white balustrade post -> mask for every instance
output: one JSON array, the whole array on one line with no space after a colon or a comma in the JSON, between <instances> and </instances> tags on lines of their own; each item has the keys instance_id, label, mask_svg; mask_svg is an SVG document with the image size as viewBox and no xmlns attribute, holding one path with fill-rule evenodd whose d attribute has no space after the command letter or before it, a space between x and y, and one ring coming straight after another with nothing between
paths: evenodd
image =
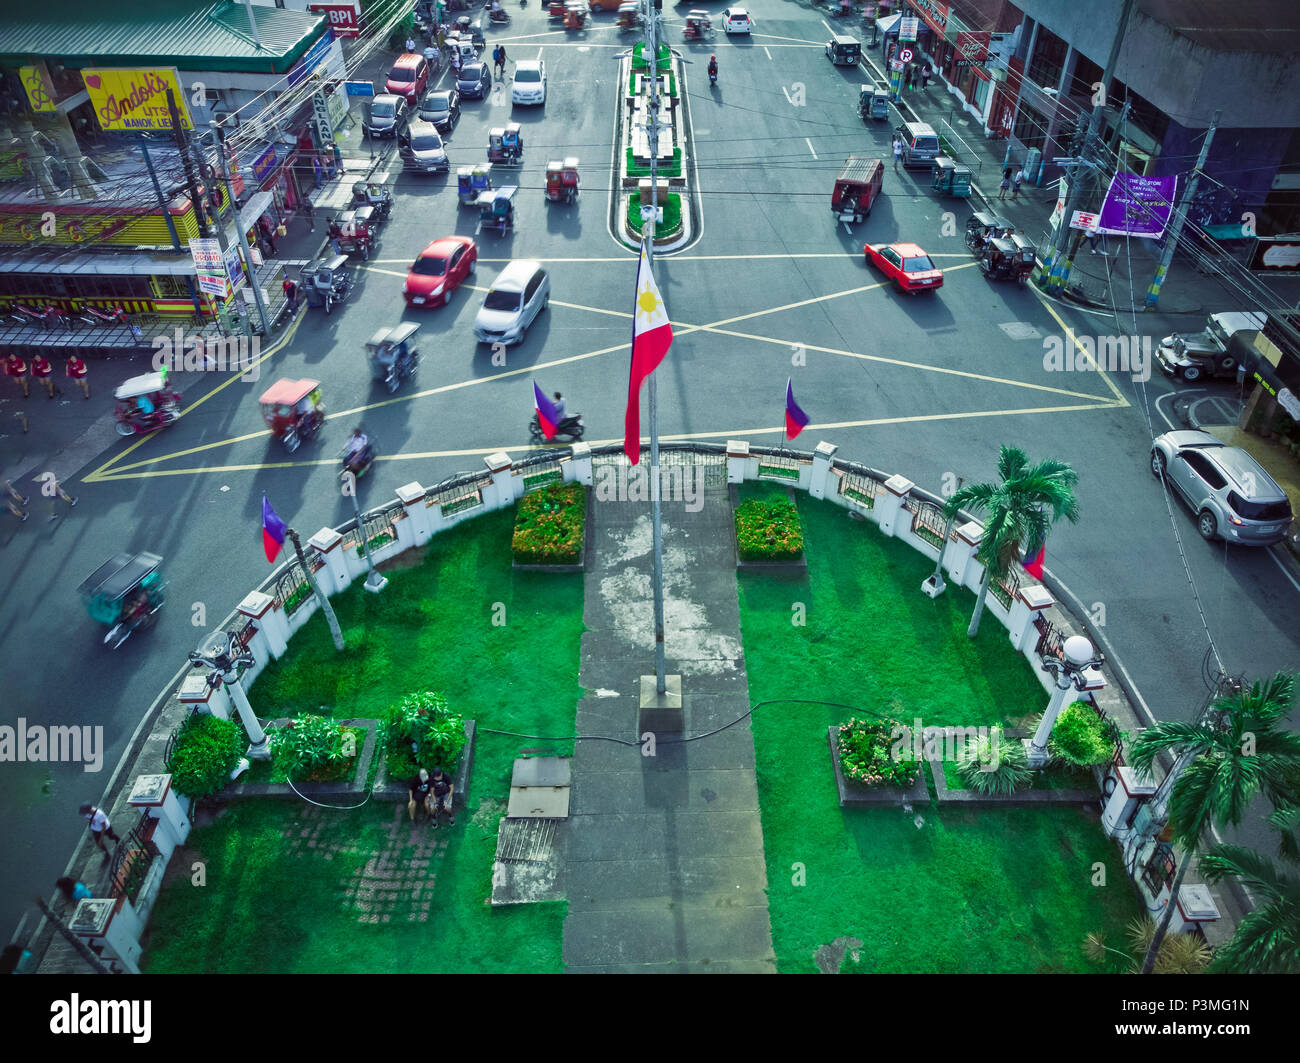
<instances>
[{"instance_id":1,"label":"white balustrade post","mask_svg":"<svg viewBox=\"0 0 1300 1063\"><path fill-rule=\"evenodd\" d=\"M571 445L572 457L568 464L570 476L568 482L576 482L588 487L593 486L593 465L590 445L583 442L576 442Z\"/></svg>"},{"instance_id":2,"label":"white balustrade post","mask_svg":"<svg viewBox=\"0 0 1300 1063\"><path fill-rule=\"evenodd\" d=\"M484 490L484 502L487 509L499 509L512 505L523 492L522 477L512 476L513 461L506 452L500 451L486 456L483 460L491 476L491 487Z\"/></svg>"},{"instance_id":3,"label":"white balustrade post","mask_svg":"<svg viewBox=\"0 0 1300 1063\"><path fill-rule=\"evenodd\" d=\"M746 473L750 460L749 445L748 441L728 440L726 445L727 477L728 484L736 484L743 483L746 478Z\"/></svg>"},{"instance_id":4,"label":"white balustrade post","mask_svg":"<svg viewBox=\"0 0 1300 1063\"><path fill-rule=\"evenodd\" d=\"M178 700L189 707L189 711L194 712L208 713L222 719L230 719L231 704L228 696L223 688L212 688L204 674L187 673L182 680L178 694Z\"/></svg>"},{"instance_id":5,"label":"white balustrade post","mask_svg":"<svg viewBox=\"0 0 1300 1063\"><path fill-rule=\"evenodd\" d=\"M427 543L433 534L429 514L430 508L425 503L426 488L414 481L397 488L396 494L402 505L406 515L404 523L410 525L408 530L413 546L421 546Z\"/></svg>"},{"instance_id":6,"label":"white balustrade post","mask_svg":"<svg viewBox=\"0 0 1300 1063\"><path fill-rule=\"evenodd\" d=\"M1027 652L1037 643L1038 632L1035 623L1045 609L1052 607L1056 603L1048 591L1037 583L1021 587L1011 603L1008 621L1008 632L1011 643L1019 652Z\"/></svg>"},{"instance_id":7,"label":"white balustrade post","mask_svg":"<svg viewBox=\"0 0 1300 1063\"><path fill-rule=\"evenodd\" d=\"M1132 824L1138 806L1156 792L1156 782L1148 775L1140 775L1135 768L1127 765L1120 765L1112 770L1110 777L1116 780L1116 784L1108 799L1103 812L1102 821L1103 829L1107 835L1113 837L1128 830Z\"/></svg>"},{"instance_id":8,"label":"white balustrade post","mask_svg":"<svg viewBox=\"0 0 1300 1063\"><path fill-rule=\"evenodd\" d=\"M322 593L329 597L347 588L350 584L352 578L346 561L342 535L332 528L324 527L313 535L307 544L320 555L324 562L324 567L314 574ZM303 553L310 565L312 560L311 553ZM362 528L357 528L358 539L364 533Z\"/></svg>"},{"instance_id":9,"label":"white balustrade post","mask_svg":"<svg viewBox=\"0 0 1300 1063\"><path fill-rule=\"evenodd\" d=\"M952 583L977 591L982 573L982 566L978 561L976 556L982 539L983 527L979 522L971 521L957 527L945 553L944 565Z\"/></svg>"},{"instance_id":10,"label":"white balustrade post","mask_svg":"<svg viewBox=\"0 0 1300 1063\"><path fill-rule=\"evenodd\" d=\"M274 609L274 597L260 591L253 591L248 594L238 607L238 612L252 621L255 628L255 634L247 645L259 662L281 657L287 650L289 634L287 618L284 611Z\"/></svg>"},{"instance_id":11,"label":"white balustrade post","mask_svg":"<svg viewBox=\"0 0 1300 1063\"><path fill-rule=\"evenodd\" d=\"M100 955L115 973L140 974L138 963L142 951L140 940L144 927L131 902L126 898L88 898L80 901L69 924L69 929Z\"/></svg>"},{"instance_id":12,"label":"white balustrade post","mask_svg":"<svg viewBox=\"0 0 1300 1063\"><path fill-rule=\"evenodd\" d=\"M838 449L836 445L821 441L814 450L811 475L808 489L811 496L820 499L826 498L831 481L830 472L834 456ZM834 494L833 487L830 494Z\"/></svg>"},{"instance_id":13,"label":"white balustrade post","mask_svg":"<svg viewBox=\"0 0 1300 1063\"><path fill-rule=\"evenodd\" d=\"M915 484L904 476L896 474L884 482L885 493L877 499L875 507L878 524L883 533L892 537L897 535L901 527L900 516L903 512L903 503Z\"/></svg>"},{"instance_id":14,"label":"white balustrade post","mask_svg":"<svg viewBox=\"0 0 1300 1063\"><path fill-rule=\"evenodd\" d=\"M175 848L183 844L189 834L192 824L171 784L172 775L168 774L149 774L137 776L127 803L134 807L147 809L149 816L158 823L153 836L153 840L164 862L168 859Z\"/></svg>"}]
</instances>

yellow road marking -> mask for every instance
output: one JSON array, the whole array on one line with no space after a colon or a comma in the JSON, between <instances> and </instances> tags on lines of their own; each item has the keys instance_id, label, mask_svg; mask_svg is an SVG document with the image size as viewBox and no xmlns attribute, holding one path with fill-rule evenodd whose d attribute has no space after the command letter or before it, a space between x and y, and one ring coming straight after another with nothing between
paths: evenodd
<instances>
[{"instance_id":1,"label":"yellow road marking","mask_svg":"<svg viewBox=\"0 0 1300 1063\"><path fill-rule=\"evenodd\" d=\"M1117 407L1127 407L1131 404L1110 378L1108 374L1098 365L1093 357L1079 341L1070 327L1065 323L1045 296L1034 285L1034 293L1051 316L1063 330L1066 336L1076 347L1093 369L1101 378L1115 397Z\"/></svg>"}]
</instances>

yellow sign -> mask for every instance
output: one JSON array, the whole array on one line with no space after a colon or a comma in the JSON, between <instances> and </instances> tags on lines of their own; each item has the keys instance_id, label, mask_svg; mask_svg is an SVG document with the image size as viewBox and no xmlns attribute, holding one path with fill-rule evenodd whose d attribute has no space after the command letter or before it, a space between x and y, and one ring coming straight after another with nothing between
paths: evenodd
<instances>
[{"instance_id":1,"label":"yellow sign","mask_svg":"<svg viewBox=\"0 0 1300 1063\"><path fill-rule=\"evenodd\" d=\"M44 63L39 63L32 66L19 67L19 74L28 99L31 110L36 113L48 113L56 111L55 96L47 70Z\"/></svg>"},{"instance_id":2,"label":"yellow sign","mask_svg":"<svg viewBox=\"0 0 1300 1063\"><path fill-rule=\"evenodd\" d=\"M105 131L128 131L171 130L172 124L167 102L167 88L172 89L177 110L183 127L189 130L193 127L175 69L86 69L81 73L101 128Z\"/></svg>"}]
</instances>

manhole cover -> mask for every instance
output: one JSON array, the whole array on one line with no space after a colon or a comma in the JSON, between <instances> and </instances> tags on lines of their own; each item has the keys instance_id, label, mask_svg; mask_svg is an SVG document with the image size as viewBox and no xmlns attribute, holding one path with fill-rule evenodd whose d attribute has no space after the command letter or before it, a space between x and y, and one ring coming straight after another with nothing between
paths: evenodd
<instances>
[{"instance_id":1,"label":"manhole cover","mask_svg":"<svg viewBox=\"0 0 1300 1063\"><path fill-rule=\"evenodd\" d=\"M999 324L999 328L1012 340L1027 340L1040 339L1042 335L1041 331L1028 322L1017 321Z\"/></svg>"}]
</instances>

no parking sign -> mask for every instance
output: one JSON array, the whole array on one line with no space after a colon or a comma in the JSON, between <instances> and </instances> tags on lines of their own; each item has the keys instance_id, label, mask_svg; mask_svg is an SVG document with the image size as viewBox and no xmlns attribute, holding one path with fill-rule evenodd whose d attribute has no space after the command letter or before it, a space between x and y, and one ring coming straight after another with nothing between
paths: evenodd
<instances>
[{"instance_id":1,"label":"no parking sign","mask_svg":"<svg viewBox=\"0 0 1300 1063\"><path fill-rule=\"evenodd\" d=\"M911 62L914 57L913 51L909 48L903 48L900 52L898 57L899 61L906 63Z\"/></svg>"}]
</instances>

